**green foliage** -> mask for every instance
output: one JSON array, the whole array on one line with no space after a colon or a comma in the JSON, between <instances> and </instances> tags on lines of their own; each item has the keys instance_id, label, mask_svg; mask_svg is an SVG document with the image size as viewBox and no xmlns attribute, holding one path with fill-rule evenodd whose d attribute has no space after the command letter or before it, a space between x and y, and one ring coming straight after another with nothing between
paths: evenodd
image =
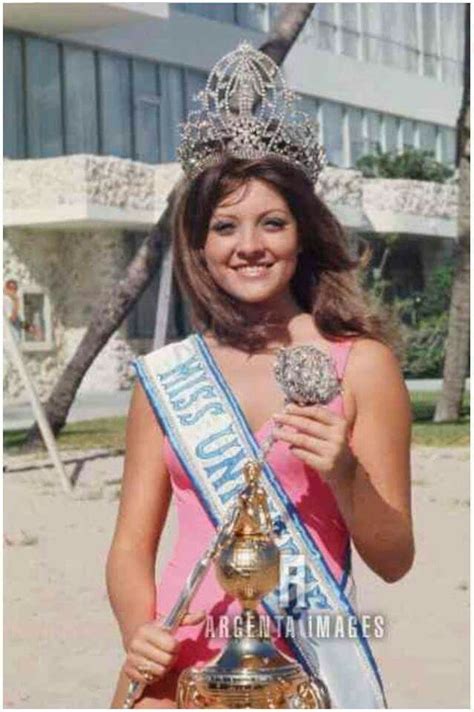
<instances>
[{"instance_id":1,"label":"green foliage","mask_svg":"<svg viewBox=\"0 0 474 712\"><path fill-rule=\"evenodd\" d=\"M453 168L436 161L432 151L407 148L402 153L392 152L383 153L378 145L375 154L364 155L357 161L356 166L366 178L403 178L442 183L453 176Z\"/></svg>"},{"instance_id":2,"label":"green foliage","mask_svg":"<svg viewBox=\"0 0 474 712\"><path fill-rule=\"evenodd\" d=\"M366 271L365 276L365 288L369 290L375 302L386 312L387 318L393 318L400 326L400 334L403 342L404 362L404 375L408 378L439 378L442 374L445 344L448 328L449 307L454 271L454 264L445 264L433 270L423 291L413 292L407 297L397 296L397 287L384 274L383 263L392 248L396 246L397 236L387 236L380 264Z\"/></svg>"},{"instance_id":3,"label":"green foliage","mask_svg":"<svg viewBox=\"0 0 474 712\"><path fill-rule=\"evenodd\" d=\"M434 270L431 275L424 290L402 300L395 300L394 305L402 324L402 332L405 348L405 376L415 378L430 378L441 377L445 352L445 343L447 335L450 298L454 272L453 265L444 265Z\"/></svg>"}]
</instances>

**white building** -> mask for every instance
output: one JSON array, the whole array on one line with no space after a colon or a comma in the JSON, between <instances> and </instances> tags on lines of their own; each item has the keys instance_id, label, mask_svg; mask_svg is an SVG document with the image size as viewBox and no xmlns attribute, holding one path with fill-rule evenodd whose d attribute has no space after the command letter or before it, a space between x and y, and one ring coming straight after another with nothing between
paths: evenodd
<instances>
[{"instance_id":1,"label":"white building","mask_svg":"<svg viewBox=\"0 0 474 712\"><path fill-rule=\"evenodd\" d=\"M42 395L46 396L83 335L96 300L122 273L145 233L159 217L173 176L179 172L175 160L179 124L193 106L192 99L217 59L245 38L258 47L280 9L278 3L146 3L8 3L4 5L4 108L5 202L4 277L19 280L24 315L42 325L43 339L23 335L23 346ZM321 191L347 228L370 236L397 233L404 238L393 257L392 272L401 271L420 288L429 269L451 250L455 235L456 185L363 179L352 168L359 157L374 150L378 143L383 150L401 150L408 146L432 150L440 162L454 162L454 129L461 98L464 4L452 3L319 3L282 67L291 87L303 97L300 107L317 117L330 162L339 169L328 169L321 182ZM98 358L81 386L82 390L111 390L130 387L129 358L150 348L159 276ZM4 386L7 402L24 397L17 375L7 367Z\"/></svg>"}]
</instances>

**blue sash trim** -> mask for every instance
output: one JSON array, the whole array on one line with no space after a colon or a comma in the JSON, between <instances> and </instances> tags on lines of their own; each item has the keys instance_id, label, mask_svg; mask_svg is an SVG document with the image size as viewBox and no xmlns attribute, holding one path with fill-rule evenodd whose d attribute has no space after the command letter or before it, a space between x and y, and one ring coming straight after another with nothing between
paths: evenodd
<instances>
[{"instance_id":1,"label":"blue sash trim","mask_svg":"<svg viewBox=\"0 0 474 712\"><path fill-rule=\"evenodd\" d=\"M163 348L133 362L135 368L156 416L181 465L190 478L200 502L216 528L222 520L224 506L233 498L244 481L236 482L236 466L242 458L259 456L259 447L240 407L201 336L194 335L183 341ZM270 467L266 464L263 473L272 494L270 503L273 507L274 514L285 513L291 522L287 541L290 549L299 540L309 556L305 561L313 562L307 569L309 590L312 595L310 608L313 612L329 610L350 615L356 622L358 637L347 642L287 637L301 664L312 674L318 673L318 662L313 658L321 656L322 677L332 678L329 687L336 706L348 708L378 708L386 706L380 676L367 641L364 637L357 616L343 590L347 577L340 584L334 577L322 555ZM225 477L219 475L222 462L212 463L216 451L209 452L208 447L225 432L212 432L213 412L222 426L226 422L225 433L234 439L221 449L228 453L229 447L239 448ZM282 612L274 591L261 602L273 619ZM188 405L197 401L204 407L185 412ZM161 382L169 378L173 373L172 384Z\"/></svg>"},{"instance_id":2,"label":"blue sash trim","mask_svg":"<svg viewBox=\"0 0 474 712\"><path fill-rule=\"evenodd\" d=\"M357 617L358 636L381 688L382 688L382 680L375 660L366 639L363 635L359 620L344 592L347 581L347 574L340 584L333 575L316 543L301 520L299 514L270 467L267 462L262 470L275 489L297 528L307 547L320 564L328 585L334 589L347 614ZM201 335L196 333L195 338L202 355L226 397L229 401L236 417L249 442L255 457L259 456L259 447L237 400L228 385Z\"/></svg>"},{"instance_id":3,"label":"blue sash trim","mask_svg":"<svg viewBox=\"0 0 474 712\"><path fill-rule=\"evenodd\" d=\"M218 527L220 522L218 517L209 505L202 493L193 471L186 461L179 445L179 440L171 420L167 416L165 411L160 408L156 391L153 389L149 374L146 371L140 359L135 359L132 364L148 397L155 415L163 431L170 442L171 446L183 469L187 474L192 482L196 493L200 502L214 526Z\"/></svg>"}]
</instances>

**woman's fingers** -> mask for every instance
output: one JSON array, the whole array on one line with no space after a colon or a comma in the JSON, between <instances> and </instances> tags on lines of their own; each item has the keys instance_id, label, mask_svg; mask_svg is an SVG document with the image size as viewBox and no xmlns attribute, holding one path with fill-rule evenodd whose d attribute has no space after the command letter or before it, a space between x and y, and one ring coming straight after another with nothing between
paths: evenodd
<instances>
[{"instance_id":1,"label":"woman's fingers","mask_svg":"<svg viewBox=\"0 0 474 712\"><path fill-rule=\"evenodd\" d=\"M139 655L130 654L124 667L124 671L131 680L145 684L149 684L150 680L146 674L144 674L145 671L149 672L153 677L158 679L163 677L169 671L169 666L165 666L161 664L157 663L150 659Z\"/></svg>"},{"instance_id":2,"label":"woman's fingers","mask_svg":"<svg viewBox=\"0 0 474 712\"><path fill-rule=\"evenodd\" d=\"M140 656L158 665L169 667L173 664L176 658L178 647L171 653L166 651L161 648L146 641L141 641L133 651L133 655Z\"/></svg>"},{"instance_id":3,"label":"woman's fingers","mask_svg":"<svg viewBox=\"0 0 474 712\"><path fill-rule=\"evenodd\" d=\"M296 431L296 432L281 428L275 428L274 433L276 438L289 443L293 452L294 448L300 448L316 454L322 454L328 441L314 436Z\"/></svg>"},{"instance_id":4,"label":"woman's fingers","mask_svg":"<svg viewBox=\"0 0 474 712\"><path fill-rule=\"evenodd\" d=\"M155 647L162 649L165 652L172 654L177 652L179 645L178 641L166 629L161 627L159 623L155 623L154 625L148 626L143 636L142 640L150 644ZM137 645L141 643L141 641L137 641Z\"/></svg>"},{"instance_id":5,"label":"woman's fingers","mask_svg":"<svg viewBox=\"0 0 474 712\"><path fill-rule=\"evenodd\" d=\"M301 406L291 403L285 407L285 413L292 415L298 415L307 417L328 425L336 425L339 421L343 420L341 417L331 411L326 407L321 405Z\"/></svg>"},{"instance_id":6,"label":"woman's fingers","mask_svg":"<svg viewBox=\"0 0 474 712\"><path fill-rule=\"evenodd\" d=\"M195 625L200 623L205 620L206 612L204 610L192 613L188 612L184 617L180 624L181 625Z\"/></svg>"},{"instance_id":7,"label":"woman's fingers","mask_svg":"<svg viewBox=\"0 0 474 712\"><path fill-rule=\"evenodd\" d=\"M331 436L331 428L326 424L321 423L306 416L292 415L284 413L279 413L274 415L272 419L277 423L293 427L302 433L306 433L320 438L324 440L329 440Z\"/></svg>"}]
</instances>

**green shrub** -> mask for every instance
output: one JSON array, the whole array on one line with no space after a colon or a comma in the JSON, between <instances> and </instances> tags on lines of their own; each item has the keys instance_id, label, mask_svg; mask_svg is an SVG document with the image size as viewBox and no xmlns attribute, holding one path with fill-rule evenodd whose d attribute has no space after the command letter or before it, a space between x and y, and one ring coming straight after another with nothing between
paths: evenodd
<instances>
[{"instance_id":1,"label":"green shrub","mask_svg":"<svg viewBox=\"0 0 474 712\"><path fill-rule=\"evenodd\" d=\"M377 269L372 269L366 276L365 284L375 302L389 311L387 318L394 318L400 325L404 363L403 370L406 378L441 378L444 359L445 342L448 330L449 308L454 271L453 264L449 263L433 270L428 280L424 290L412 293L409 297L399 297L389 298L391 281L377 275Z\"/></svg>"},{"instance_id":2,"label":"green shrub","mask_svg":"<svg viewBox=\"0 0 474 712\"><path fill-rule=\"evenodd\" d=\"M362 171L364 177L373 178L403 178L442 183L453 176L453 169L450 167L435 160L433 151L406 148L402 153L390 152L383 153L378 145L375 153L363 156L356 162L356 168Z\"/></svg>"},{"instance_id":3,"label":"green shrub","mask_svg":"<svg viewBox=\"0 0 474 712\"><path fill-rule=\"evenodd\" d=\"M445 345L448 329L449 308L454 269L452 263L436 268L431 274L423 291L403 300L395 300L393 305L396 310L402 324L402 333L405 350L405 363L404 372L407 377L420 378L441 377L445 352Z\"/></svg>"}]
</instances>

